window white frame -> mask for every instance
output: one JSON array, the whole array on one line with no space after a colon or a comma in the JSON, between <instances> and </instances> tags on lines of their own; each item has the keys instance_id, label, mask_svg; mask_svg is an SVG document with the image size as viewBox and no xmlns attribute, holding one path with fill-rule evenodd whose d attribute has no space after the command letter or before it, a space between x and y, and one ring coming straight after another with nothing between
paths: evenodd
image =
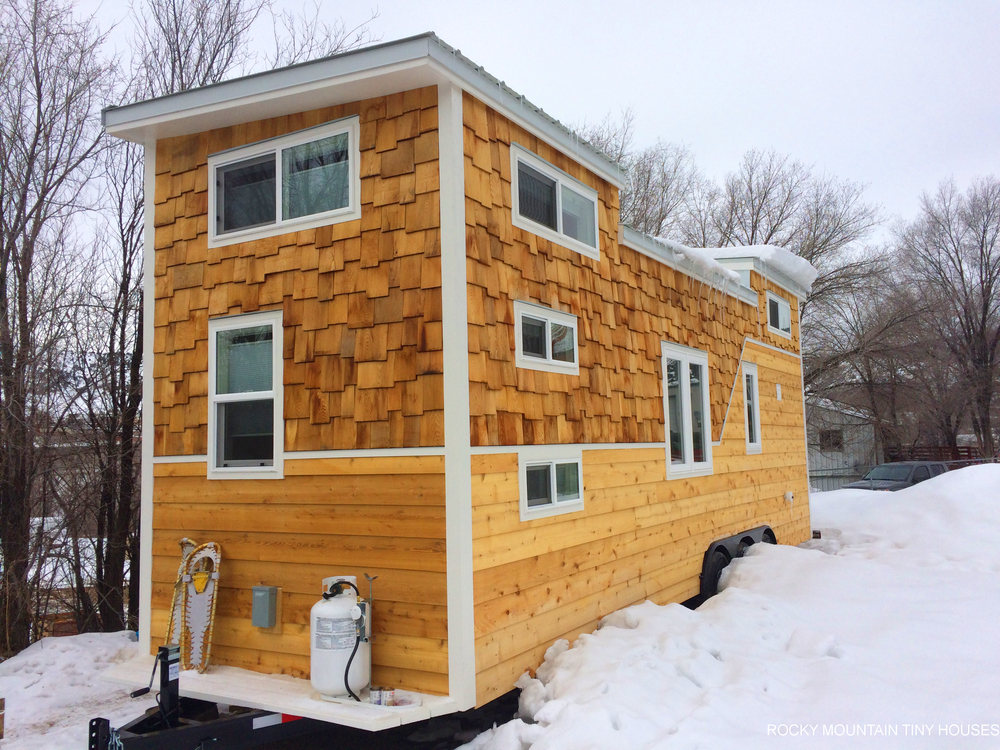
<instances>
[{"instance_id":1,"label":"window white frame","mask_svg":"<svg viewBox=\"0 0 1000 750\"><path fill-rule=\"evenodd\" d=\"M521 300L514 300L515 333L515 363L517 367L555 373L579 375L578 319L575 315ZM523 321L525 317L545 323L546 356L543 358L525 353L523 345ZM553 323L572 329L574 361L570 363L552 359L552 342L551 327Z\"/></svg>"},{"instance_id":2,"label":"window white frame","mask_svg":"<svg viewBox=\"0 0 1000 750\"><path fill-rule=\"evenodd\" d=\"M209 319L208 426L208 479L276 479L283 478L284 442L283 395L283 337L282 310L229 316ZM270 466L246 466L226 467L218 465L219 448L218 404L228 402L269 399L273 399L273 460ZM217 333L223 331L264 326L272 326L272 389L265 391L230 394L217 394Z\"/></svg>"},{"instance_id":3,"label":"window white frame","mask_svg":"<svg viewBox=\"0 0 1000 750\"><path fill-rule=\"evenodd\" d=\"M593 259L600 260L599 203L597 192L515 143L510 146L511 164L511 188L512 222L514 226L550 240ZM557 226L555 230L520 214L519 199L519 161L552 180L556 182L556 218ZM562 230L562 193L564 188L593 203L594 207L594 234L596 246L592 247L586 243L565 234Z\"/></svg>"},{"instance_id":4,"label":"window white frame","mask_svg":"<svg viewBox=\"0 0 1000 750\"><path fill-rule=\"evenodd\" d=\"M568 446L539 446L531 451L519 450L519 494L520 520L525 521L584 510L584 491L581 449ZM550 466L550 486L551 500L549 504L532 507L528 507L527 472L530 467ZM556 476L556 464L575 464L577 468L579 493L576 499L557 501Z\"/></svg>"},{"instance_id":5,"label":"window white frame","mask_svg":"<svg viewBox=\"0 0 1000 750\"><path fill-rule=\"evenodd\" d=\"M743 388L746 447L747 454L758 454L762 452L762 445L760 421L760 404L757 365L753 363L742 362L743 374ZM751 431L756 439L751 442Z\"/></svg>"},{"instance_id":6,"label":"window white frame","mask_svg":"<svg viewBox=\"0 0 1000 750\"><path fill-rule=\"evenodd\" d=\"M218 247L361 218L360 155L359 142L360 128L358 116L352 116L289 134L214 154L208 157L208 247ZM286 220L282 218L282 150L341 134L348 133L349 166L349 199L346 207ZM218 170L242 161L273 154L275 158L276 215L275 223L222 233L217 232L218 198L219 186L217 176Z\"/></svg>"},{"instance_id":7,"label":"window white frame","mask_svg":"<svg viewBox=\"0 0 1000 750\"><path fill-rule=\"evenodd\" d=\"M788 339L792 339L791 328L791 306L788 300L768 290L766 294L767 303L766 312L766 316L768 328L771 332ZM779 324L781 317L781 312L784 311L788 318L789 324L789 331L785 332L779 327L775 327L771 324L770 309L770 305L772 300L776 302L779 308Z\"/></svg>"},{"instance_id":8,"label":"window white frame","mask_svg":"<svg viewBox=\"0 0 1000 750\"><path fill-rule=\"evenodd\" d=\"M707 352L661 341L662 393L664 417L666 463L666 479L708 475L713 474L712 457L712 434L710 400L710 390L711 378ZM685 461L681 463L672 463L670 440L670 415L667 378L668 374L668 359L680 362L681 414L682 420L681 431ZM703 438L703 461L694 462L694 448L693 427L691 413L690 368L692 364L701 366L705 375L702 390Z\"/></svg>"}]
</instances>

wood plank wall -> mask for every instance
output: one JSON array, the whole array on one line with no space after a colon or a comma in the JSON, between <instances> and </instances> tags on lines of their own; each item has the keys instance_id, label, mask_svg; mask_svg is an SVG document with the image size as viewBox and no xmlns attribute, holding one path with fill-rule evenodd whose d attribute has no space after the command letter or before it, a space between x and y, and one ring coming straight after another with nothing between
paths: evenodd
<instances>
[{"instance_id":1,"label":"wood plank wall","mask_svg":"<svg viewBox=\"0 0 1000 750\"><path fill-rule=\"evenodd\" d=\"M309 678L309 616L312 605L320 598L322 577L354 574L363 593L368 593L364 573L376 575L373 655L375 683L429 693L448 694L444 456L299 460L285 461L285 480L207 481L205 462L155 464L156 501L153 510L152 649L163 643L179 556L178 539L187 536L199 542L216 540L222 548L220 587L211 663ZM281 634L272 634L251 626L251 590L253 585L271 585L283 588Z\"/></svg>"},{"instance_id":2,"label":"wood plank wall","mask_svg":"<svg viewBox=\"0 0 1000 750\"><path fill-rule=\"evenodd\" d=\"M709 353L712 438L716 441L713 476L666 481L665 449L584 451L585 510L524 523L519 520L517 453L473 456L473 529L477 702L481 704L508 691L521 673L536 667L553 641L593 630L601 616L647 598L660 603L683 601L696 593L703 554L710 541L766 522L783 543L800 543L809 535L809 520L796 301L755 272L750 283L760 294L757 309L617 243L618 190L467 94L464 115L471 420L473 446L664 441L660 341L671 341ZM518 143L598 192L601 260L592 260L511 225L510 143ZM581 373L578 377L515 368L513 302L517 299L537 302L578 316ZM746 456L742 388L734 388L746 338L759 340L781 351L746 343L745 360L759 364L763 454ZM767 330L765 287L791 299L793 338L780 337ZM789 489L796 495L791 506L782 497ZM783 401L777 402L775 384L782 383Z\"/></svg>"},{"instance_id":3,"label":"wood plank wall","mask_svg":"<svg viewBox=\"0 0 1000 750\"><path fill-rule=\"evenodd\" d=\"M155 212L155 282L154 389L155 455L198 455L207 453L208 318L261 310L284 309L285 450L360 449L443 445L443 389L441 323L437 88L427 88L160 141L156 150ZM218 248L207 248L208 155L352 115L360 116L362 219Z\"/></svg>"},{"instance_id":4,"label":"wood plank wall","mask_svg":"<svg viewBox=\"0 0 1000 750\"><path fill-rule=\"evenodd\" d=\"M554 641L594 631L600 618L622 607L649 600L662 604L682 601L698 593L703 554L711 541L766 523L774 529L780 543L799 544L810 534L801 385L798 359L748 343L745 359L758 365L763 453L746 455L743 388L735 389L721 444L713 449L714 474L710 476L666 481L665 449L597 450L583 452L585 509L581 512L526 522L519 521L517 453L473 456L473 512L477 701L480 705L510 690L519 675L538 666ZM791 505L782 498L789 489L795 496ZM775 383L782 384L782 400L777 402Z\"/></svg>"}]
</instances>

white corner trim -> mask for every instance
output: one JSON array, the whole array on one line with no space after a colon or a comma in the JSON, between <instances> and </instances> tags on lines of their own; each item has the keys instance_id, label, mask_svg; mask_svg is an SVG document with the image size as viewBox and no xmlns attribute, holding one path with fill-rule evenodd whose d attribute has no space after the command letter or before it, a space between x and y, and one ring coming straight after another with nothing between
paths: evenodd
<instances>
[{"instance_id":1,"label":"white corner trim","mask_svg":"<svg viewBox=\"0 0 1000 750\"><path fill-rule=\"evenodd\" d=\"M465 214L463 92L453 84L440 84L438 88L441 252L443 355L445 406L446 537L449 685L449 695L461 711L476 705L476 673L473 582L471 443L469 388Z\"/></svg>"},{"instance_id":2,"label":"white corner trim","mask_svg":"<svg viewBox=\"0 0 1000 750\"><path fill-rule=\"evenodd\" d=\"M151 616L154 478L153 473L153 459L155 435L153 413L154 380L153 376L155 301L155 235L153 202L156 168L155 162L156 142L151 138L144 143L144 164L143 187L144 191L143 264L143 314L145 322L143 328L143 417L141 425L140 520L138 645L141 653L149 654L151 646Z\"/></svg>"}]
</instances>

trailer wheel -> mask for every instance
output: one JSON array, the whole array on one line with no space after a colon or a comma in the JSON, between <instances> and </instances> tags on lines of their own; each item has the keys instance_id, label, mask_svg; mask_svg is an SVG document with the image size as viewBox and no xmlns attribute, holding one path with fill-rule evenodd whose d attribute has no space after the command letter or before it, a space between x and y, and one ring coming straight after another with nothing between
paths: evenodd
<instances>
[{"instance_id":1,"label":"trailer wheel","mask_svg":"<svg viewBox=\"0 0 1000 750\"><path fill-rule=\"evenodd\" d=\"M705 576L705 582L708 596L715 595L718 591L718 586L722 571L729 565L730 561L729 557L723 549L716 549L709 562Z\"/></svg>"},{"instance_id":2,"label":"trailer wheel","mask_svg":"<svg viewBox=\"0 0 1000 750\"><path fill-rule=\"evenodd\" d=\"M777 544L776 537L771 529L767 527L763 532L761 536L761 542L769 544Z\"/></svg>"}]
</instances>

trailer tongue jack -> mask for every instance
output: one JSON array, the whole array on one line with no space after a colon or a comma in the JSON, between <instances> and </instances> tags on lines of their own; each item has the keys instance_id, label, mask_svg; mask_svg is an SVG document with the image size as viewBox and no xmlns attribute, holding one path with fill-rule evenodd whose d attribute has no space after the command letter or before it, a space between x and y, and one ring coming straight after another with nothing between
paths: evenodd
<instances>
[{"instance_id":1,"label":"trailer tongue jack","mask_svg":"<svg viewBox=\"0 0 1000 750\"><path fill-rule=\"evenodd\" d=\"M217 703L179 696L179 649L176 645L160 646L154 668L161 675L157 707L147 710L145 714L117 729L111 727L109 720L97 717L90 721L88 750L222 750L240 750L283 739L318 731L326 726L323 722L260 710L231 707L227 713L220 714ZM133 698L149 692L147 688L133 692Z\"/></svg>"}]
</instances>

